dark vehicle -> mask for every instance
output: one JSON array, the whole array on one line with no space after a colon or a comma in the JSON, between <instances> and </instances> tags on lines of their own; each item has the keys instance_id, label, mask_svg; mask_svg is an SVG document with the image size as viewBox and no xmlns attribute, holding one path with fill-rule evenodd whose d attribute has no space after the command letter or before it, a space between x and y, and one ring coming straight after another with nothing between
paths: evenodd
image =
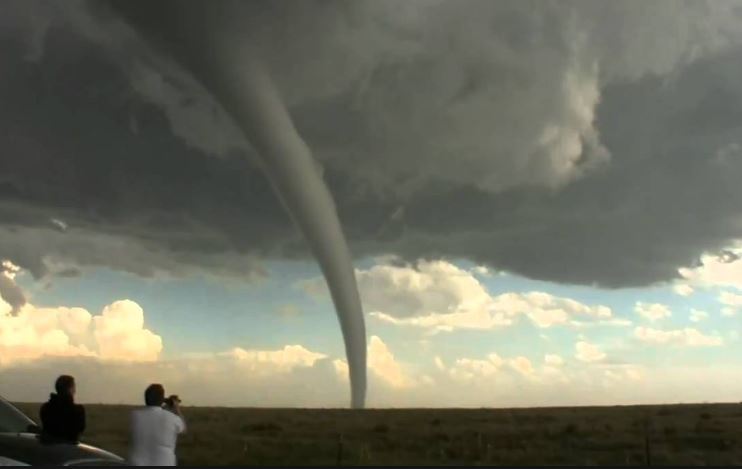
<instances>
[{"instance_id":1,"label":"dark vehicle","mask_svg":"<svg viewBox=\"0 0 742 469\"><path fill-rule=\"evenodd\" d=\"M92 446L81 443L73 444L53 441L41 436L39 426L31 419L7 401L0 397L0 466L21 466L25 465L62 466L123 466L127 465L124 459L114 454Z\"/></svg>"}]
</instances>

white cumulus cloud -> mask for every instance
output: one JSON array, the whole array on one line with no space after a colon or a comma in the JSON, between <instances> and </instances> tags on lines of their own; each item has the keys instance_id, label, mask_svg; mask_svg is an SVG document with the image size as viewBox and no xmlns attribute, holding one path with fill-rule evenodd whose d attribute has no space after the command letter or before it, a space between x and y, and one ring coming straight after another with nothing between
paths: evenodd
<instances>
[{"instance_id":1,"label":"white cumulus cloud","mask_svg":"<svg viewBox=\"0 0 742 469\"><path fill-rule=\"evenodd\" d=\"M564 360L561 356L554 354L546 354L544 358L545 365L546 364L550 366L557 366L555 367L561 366L564 364Z\"/></svg>"},{"instance_id":2,"label":"white cumulus cloud","mask_svg":"<svg viewBox=\"0 0 742 469\"><path fill-rule=\"evenodd\" d=\"M474 273L485 277L489 277L493 275L492 274L489 268L485 266L477 266L472 269Z\"/></svg>"},{"instance_id":3,"label":"white cumulus cloud","mask_svg":"<svg viewBox=\"0 0 742 469\"><path fill-rule=\"evenodd\" d=\"M722 310L722 314L726 316L734 316L742 307L742 294L739 294L727 291L724 291L719 294L718 301L722 304L726 306Z\"/></svg>"},{"instance_id":4,"label":"white cumulus cloud","mask_svg":"<svg viewBox=\"0 0 742 469\"><path fill-rule=\"evenodd\" d=\"M138 304L129 300L117 301L105 307L100 315L92 316L85 308L73 307L37 307L27 302L16 315L12 315L10 305L0 299L0 365L7 365L20 361L34 360L51 356L79 356L96 357L103 360L130 361L152 361L157 359L162 349L162 338L144 327L144 313Z\"/></svg>"},{"instance_id":5,"label":"white cumulus cloud","mask_svg":"<svg viewBox=\"0 0 742 469\"><path fill-rule=\"evenodd\" d=\"M312 367L319 360L326 359L327 355L311 351L301 345L286 345L282 349L276 350L262 350L246 349L237 347L226 353L226 355L233 357L241 364L253 371L287 372L299 367Z\"/></svg>"},{"instance_id":6,"label":"white cumulus cloud","mask_svg":"<svg viewBox=\"0 0 742 469\"><path fill-rule=\"evenodd\" d=\"M672 313L669 308L665 305L657 303L651 303L637 302L634 309L635 312L645 318L653 322L659 320L670 317Z\"/></svg>"},{"instance_id":7,"label":"white cumulus cloud","mask_svg":"<svg viewBox=\"0 0 742 469\"><path fill-rule=\"evenodd\" d=\"M488 378L498 373L506 361L495 353L491 353L484 359L460 358L455 361L448 371L449 376L455 380L464 381L480 378Z\"/></svg>"},{"instance_id":8,"label":"white cumulus cloud","mask_svg":"<svg viewBox=\"0 0 742 469\"><path fill-rule=\"evenodd\" d=\"M738 294L726 291L725 291L720 294L719 299L721 303L729 306L738 307L742 306L742 294Z\"/></svg>"},{"instance_id":9,"label":"white cumulus cloud","mask_svg":"<svg viewBox=\"0 0 742 469\"><path fill-rule=\"evenodd\" d=\"M695 322L700 322L708 318L708 313L704 311L695 309L692 309L690 315L690 321Z\"/></svg>"},{"instance_id":10,"label":"white cumulus cloud","mask_svg":"<svg viewBox=\"0 0 742 469\"><path fill-rule=\"evenodd\" d=\"M451 366L447 367L441 362L438 368L442 376L460 385L482 386L486 383L492 384L496 387L503 385L514 385L525 380L531 385L539 384L558 383L564 384L570 382L570 376L562 358L557 355L546 355L544 365L537 368L529 358L524 356L502 357L496 353L491 353L483 358L473 358L465 357L454 360Z\"/></svg>"},{"instance_id":11,"label":"white cumulus cloud","mask_svg":"<svg viewBox=\"0 0 742 469\"><path fill-rule=\"evenodd\" d=\"M596 362L601 361L606 358L606 354L596 345L589 343L585 341L580 341L576 343L575 348L576 352L575 357L579 360L585 362Z\"/></svg>"},{"instance_id":12,"label":"white cumulus cloud","mask_svg":"<svg viewBox=\"0 0 742 469\"><path fill-rule=\"evenodd\" d=\"M374 335L370 337L367 349L367 357L368 368L373 374L376 377L392 388L408 388L413 386L417 383L403 370L402 366L396 359L387 345L382 339ZM338 376L344 381L348 380L348 366L346 360L336 359L333 362L333 366Z\"/></svg>"},{"instance_id":13,"label":"white cumulus cloud","mask_svg":"<svg viewBox=\"0 0 742 469\"><path fill-rule=\"evenodd\" d=\"M678 295L682 296L687 297L693 294L694 292L694 288L688 284L682 283L674 286L673 289Z\"/></svg>"},{"instance_id":14,"label":"white cumulus cloud","mask_svg":"<svg viewBox=\"0 0 742 469\"><path fill-rule=\"evenodd\" d=\"M458 329L490 329L509 326L520 316L525 316L538 327L545 328L557 325L571 325L575 318L594 322L607 323L613 320L611 308L600 305L590 306L569 298L558 297L544 292L508 293L492 296L485 287L471 272L445 261L420 261L415 266L377 265L367 270L358 270L357 275L362 298L371 315L382 321L398 325L412 326L438 331L452 331ZM302 283L303 288L312 295L326 294L326 288L321 279L313 279Z\"/></svg>"},{"instance_id":15,"label":"white cumulus cloud","mask_svg":"<svg viewBox=\"0 0 742 469\"><path fill-rule=\"evenodd\" d=\"M692 268L682 268L677 270L687 283L708 288L711 287L724 287L742 290L742 242L738 241L724 251L720 254L706 254L702 256L698 267Z\"/></svg>"},{"instance_id":16,"label":"white cumulus cloud","mask_svg":"<svg viewBox=\"0 0 742 469\"><path fill-rule=\"evenodd\" d=\"M671 345L691 347L700 347L719 346L723 345L723 339L720 337L706 335L694 328L688 328L672 330L662 330L644 327L637 327L634 331L634 337L639 340L650 344L661 345Z\"/></svg>"},{"instance_id":17,"label":"white cumulus cloud","mask_svg":"<svg viewBox=\"0 0 742 469\"><path fill-rule=\"evenodd\" d=\"M157 359L163 347L162 338L144 327L144 312L138 304L129 300L121 300L104 307L102 314L93 318L94 326L94 334L98 347L100 358L129 361L152 361Z\"/></svg>"},{"instance_id":18,"label":"white cumulus cloud","mask_svg":"<svg viewBox=\"0 0 742 469\"><path fill-rule=\"evenodd\" d=\"M523 375L528 376L533 375L535 371L531 362L528 358L522 356L518 356L510 360L509 364L512 369Z\"/></svg>"}]
</instances>

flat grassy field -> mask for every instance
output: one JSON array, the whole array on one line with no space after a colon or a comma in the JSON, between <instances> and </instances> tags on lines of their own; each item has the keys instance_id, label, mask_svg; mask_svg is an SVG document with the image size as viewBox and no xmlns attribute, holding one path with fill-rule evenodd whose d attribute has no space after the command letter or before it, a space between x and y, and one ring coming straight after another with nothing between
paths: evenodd
<instances>
[{"instance_id":1,"label":"flat grassy field","mask_svg":"<svg viewBox=\"0 0 742 469\"><path fill-rule=\"evenodd\" d=\"M652 465L742 465L742 405L730 404L517 409L452 409L368 410L276 409L184 407L190 431L179 439L178 456L180 465L646 465L648 456ZM129 406L87 405L88 425L83 441L126 456ZM16 404L37 421L39 404Z\"/></svg>"}]
</instances>

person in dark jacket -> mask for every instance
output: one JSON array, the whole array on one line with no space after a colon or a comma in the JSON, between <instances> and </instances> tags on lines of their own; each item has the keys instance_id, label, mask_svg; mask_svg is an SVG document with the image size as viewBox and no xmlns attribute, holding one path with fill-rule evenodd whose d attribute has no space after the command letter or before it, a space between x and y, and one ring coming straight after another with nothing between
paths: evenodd
<instances>
[{"instance_id":1,"label":"person in dark jacket","mask_svg":"<svg viewBox=\"0 0 742 469\"><path fill-rule=\"evenodd\" d=\"M84 406L74 403L74 395L76 391L74 377L67 375L61 375L55 382L56 393L52 393L48 402L44 403L39 411L42 424L42 436L51 440L74 443L78 442L80 434L84 432L86 424L85 411Z\"/></svg>"}]
</instances>

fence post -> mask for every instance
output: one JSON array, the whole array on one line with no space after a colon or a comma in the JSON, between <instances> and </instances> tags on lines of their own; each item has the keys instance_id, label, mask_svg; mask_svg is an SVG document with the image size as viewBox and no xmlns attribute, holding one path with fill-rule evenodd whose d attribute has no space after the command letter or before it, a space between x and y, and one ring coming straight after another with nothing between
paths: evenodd
<instances>
[{"instance_id":1,"label":"fence post","mask_svg":"<svg viewBox=\"0 0 742 469\"><path fill-rule=\"evenodd\" d=\"M342 465L343 453L343 435L341 432L339 435L338 441L338 445L337 458L336 465L340 466Z\"/></svg>"},{"instance_id":2,"label":"fence post","mask_svg":"<svg viewBox=\"0 0 742 469\"><path fill-rule=\"evenodd\" d=\"M645 461L647 466L650 467L652 466L651 453L651 443L650 438L651 426L651 422L648 414L645 418Z\"/></svg>"},{"instance_id":3,"label":"fence post","mask_svg":"<svg viewBox=\"0 0 742 469\"><path fill-rule=\"evenodd\" d=\"M368 443L363 443L360 450L359 457L359 464L370 461L370 454L368 446Z\"/></svg>"}]
</instances>

